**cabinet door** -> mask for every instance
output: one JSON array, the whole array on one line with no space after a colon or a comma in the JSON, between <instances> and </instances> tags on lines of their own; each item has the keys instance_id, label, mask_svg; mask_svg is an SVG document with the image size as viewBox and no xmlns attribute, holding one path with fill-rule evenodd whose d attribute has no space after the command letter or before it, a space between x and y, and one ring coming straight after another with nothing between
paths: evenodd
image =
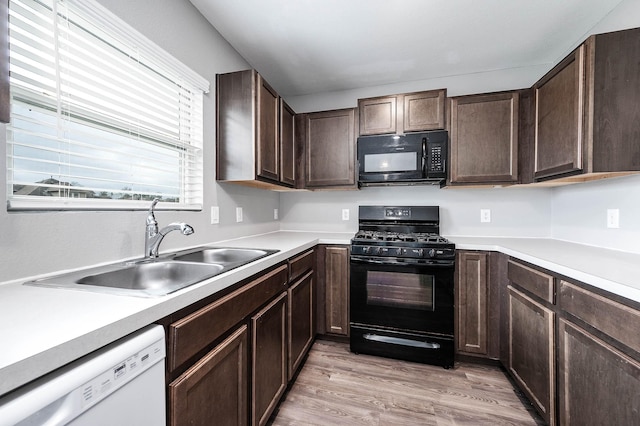
<instances>
[{"instance_id":1,"label":"cabinet door","mask_svg":"<svg viewBox=\"0 0 640 426\"><path fill-rule=\"evenodd\" d=\"M487 95L458 97L451 99L451 122L450 127L451 149L451 174L450 178L452 183L485 183L516 182L518 178L518 123L519 101L518 93L511 92Z\"/></svg>"},{"instance_id":2,"label":"cabinet door","mask_svg":"<svg viewBox=\"0 0 640 426\"><path fill-rule=\"evenodd\" d=\"M339 110L307 114L306 121L305 154L306 168L306 186L316 188L342 186L355 186L355 114L354 109Z\"/></svg>"},{"instance_id":3,"label":"cabinet door","mask_svg":"<svg viewBox=\"0 0 640 426\"><path fill-rule=\"evenodd\" d=\"M559 322L559 343L558 347L559 367L559 423L563 425L640 425L640 363L622 353L580 328L562 319Z\"/></svg>"},{"instance_id":4,"label":"cabinet door","mask_svg":"<svg viewBox=\"0 0 640 426\"><path fill-rule=\"evenodd\" d=\"M289 340L288 351L289 349L288 364L289 380L293 379L292 378L312 344L315 334L313 320L313 272L309 272L302 278L292 285L288 291L288 332Z\"/></svg>"},{"instance_id":5,"label":"cabinet door","mask_svg":"<svg viewBox=\"0 0 640 426\"><path fill-rule=\"evenodd\" d=\"M578 173L582 170L583 148L585 130L583 125L584 119L585 93L585 61L584 44L551 71L539 82L534 86L536 107L535 132L535 164L534 177L538 179L570 173Z\"/></svg>"},{"instance_id":6,"label":"cabinet door","mask_svg":"<svg viewBox=\"0 0 640 426\"><path fill-rule=\"evenodd\" d=\"M212 424L233 426L247 424L248 381L247 372L247 325L240 328L169 385L169 397L170 425L175 426L208 426Z\"/></svg>"},{"instance_id":7,"label":"cabinet door","mask_svg":"<svg viewBox=\"0 0 640 426\"><path fill-rule=\"evenodd\" d=\"M294 135L295 131L295 112L280 98L280 182L290 186L294 186L296 176L295 165L296 156Z\"/></svg>"},{"instance_id":8,"label":"cabinet door","mask_svg":"<svg viewBox=\"0 0 640 426\"><path fill-rule=\"evenodd\" d=\"M349 292L349 247L327 247L325 251L325 304L326 332L332 334L347 336L349 329L349 319L348 310L349 302L348 298Z\"/></svg>"},{"instance_id":9,"label":"cabinet door","mask_svg":"<svg viewBox=\"0 0 640 426\"><path fill-rule=\"evenodd\" d=\"M392 134L397 132L397 96L375 97L374 98L360 99L358 102L360 126L360 135Z\"/></svg>"},{"instance_id":10,"label":"cabinet door","mask_svg":"<svg viewBox=\"0 0 640 426\"><path fill-rule=\"evenodd\" d=\"M460 252L456 264L458 270L455 290L457 310L457 351L484 355L488 355L488 322L487 317L488 295L488 263L489 253Z\"/></svg>"},{"instance_id":11,"label":"cabinet door","mask_svg":"<svg viewBox=\"0 0 640 426\"><path fill-rule=\"evenodd\" d=\"M554 312L512 287L508 285L508 353L508 369L543 417L551 426L555 425L555 366L554 343Z\"/></svg>"},{"instance_id":12,"label":"cabinet door","mask_svg":"<svg viewBox=\"0 0 640 426\"><path fill-rule=\"evenodd\" d=\"M403 132L410 132L425 131L439 129L444 129L446 125L445 120L445 105L446 89L437 90L408 94L404 95L403 128Z\"/></svg>"},{"instance_id":13,"label":"cabinet door","mask_svg":"<svg viewBox=\"0 0 640 426\"><path fill-rule=\"evenodd\" d=\"M256 73L257 104L256 147L257 153L256 176L276 181L279 181L279 147L280 143L278 129L279 122L278 118L279 104L279 98L277 94L260 75Z\"/></svg>"},{"instance_id":14,"label":"cabinet door","mask_svg":"<svg viewBox=\"0 0 640 426\"><path fill-rule=\"evenodd\" d=\"M287 293L285 292L259 312L252 319L252 383L252 425L265 425L284 392L288 383L287 364L286 309Z\"/></svg>"}]
</instances>

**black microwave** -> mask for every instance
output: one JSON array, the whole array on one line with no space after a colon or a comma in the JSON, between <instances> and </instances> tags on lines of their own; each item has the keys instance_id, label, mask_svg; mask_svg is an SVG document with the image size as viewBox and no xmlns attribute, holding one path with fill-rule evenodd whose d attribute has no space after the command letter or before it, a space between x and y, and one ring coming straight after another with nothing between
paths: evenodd
<instances>
[{"instance_id":1,"label":"black microwave","mask_svg":"<svg viewBox=\"0 0 640 426\"><path fill-rule=\"evenodd\" d=\"M403 135L387 135L365 136L359 137L357 141L357 152L359 175L359 186L393 184L416 184L423 183L442 184L446 179L446 169L448 149L448 132L444 130L416 133L411 133Z\"/></svg>"}]
</instances>

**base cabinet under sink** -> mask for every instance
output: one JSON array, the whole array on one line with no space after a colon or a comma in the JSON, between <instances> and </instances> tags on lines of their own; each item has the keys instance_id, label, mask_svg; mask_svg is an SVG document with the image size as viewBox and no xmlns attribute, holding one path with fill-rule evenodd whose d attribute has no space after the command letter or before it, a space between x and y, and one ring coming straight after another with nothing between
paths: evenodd
<instances>
[{"instance_id":1,"label":"base cabinet under sink","mask_svg":"<svg viewBox=\"0 0 640 426\"><path fill-rule=\"evenodd\" d=\"M172 426L247 425L263 425L267 423L289 384L302 364L315 336L314 319L314 278L315 250L310 250L239 282L220 295L214 295L167 317L160 321L167 329L168 424Z\"/></svg>"},{"instance_id":2,"label":"base cabinet under sink","mask_svg":"<svg viewBox=\"0 0 640 426\"><path fill-rule=\"evenodd\" d=\"M186 426L211 425L211 419L216 419L216 425L247 425L247 415L248 397L247 388L248 382L247 373L248 327L244 325L212 350L193 366L169 385L169 407L170 417L169 424L173 426Z\"/></svg>"}]
</instances>

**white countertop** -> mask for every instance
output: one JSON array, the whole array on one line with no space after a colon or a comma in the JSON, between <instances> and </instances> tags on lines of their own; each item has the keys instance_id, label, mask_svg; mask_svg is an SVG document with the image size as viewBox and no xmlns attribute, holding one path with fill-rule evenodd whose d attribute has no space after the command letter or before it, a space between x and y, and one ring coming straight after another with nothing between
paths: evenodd
<instances>
[{"instance_id":1,"label":"white countertop","mask_svg":"<svg viewBox=\"0 0 640 426\"><path fill-rule=\"evenodd\" d=\"M163 297L155 298L140 298L72 290L27 286L21 285L22 281L0 284L0 339L2 346L0 353L0 396L24 384L212 294L318 244L348 244L354 233L329 233L282 231L262 235L247 237L215 244L221 246L272 249L281 250L275 254ZM498 251L633 300L640 302L640 255L614 251L548 239L469 237L448 236L458 249Z\"/></svg>"}]
</instances>

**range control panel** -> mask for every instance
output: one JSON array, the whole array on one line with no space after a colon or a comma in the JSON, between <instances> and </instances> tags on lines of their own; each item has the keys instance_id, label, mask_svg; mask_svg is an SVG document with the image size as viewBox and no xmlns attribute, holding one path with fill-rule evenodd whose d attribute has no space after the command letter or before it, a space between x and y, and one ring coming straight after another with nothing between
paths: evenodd
<instances>
[{"instance_id":1,"label":"range control panel","mask_svg":"<svg viewBox=\"0 0 640 426\"><path fill-rule=\"evenodd\" d=\"M385 211L385 218L390 218L407 219L411 218L411 210L412 209L404 207L406 208L386 208Z\"/></svg>"}]
</instances>

